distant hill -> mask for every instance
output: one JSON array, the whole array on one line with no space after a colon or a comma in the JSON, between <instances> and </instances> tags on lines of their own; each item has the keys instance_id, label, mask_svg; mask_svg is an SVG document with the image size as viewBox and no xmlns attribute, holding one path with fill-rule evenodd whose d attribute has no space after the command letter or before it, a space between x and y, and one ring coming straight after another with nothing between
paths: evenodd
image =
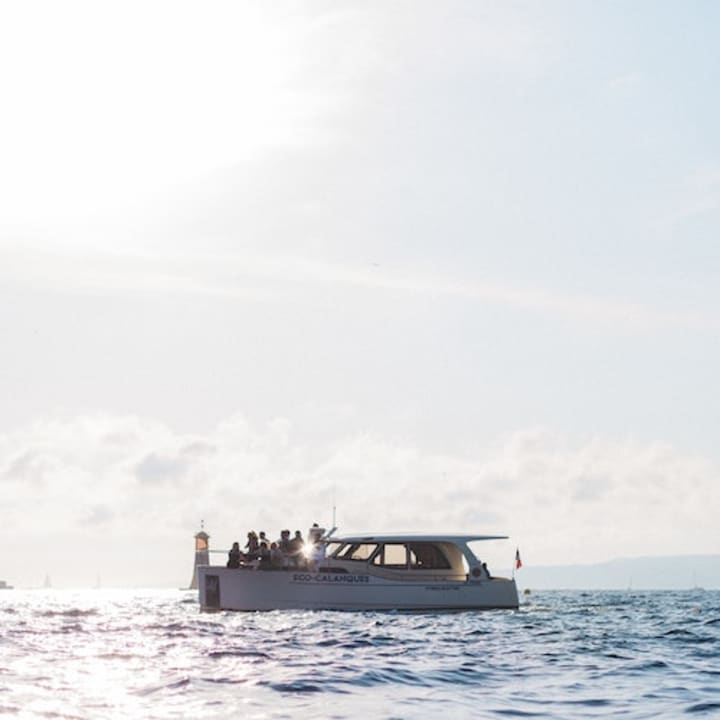
<instances>
[{"instance_id":1,"label":"distant hill","mask_svg":"<svg viewBox=\"0 0 720 720\"><path fill-rule=\"evenodd\" d=\"M596 564L584 565L536 566L526 565L515 573L519 588L540 589L658 589L679 590L699 587L705 589L720 589L720 555L690 555L684 556L622 558Z\"/></svg>"}]
</instances>

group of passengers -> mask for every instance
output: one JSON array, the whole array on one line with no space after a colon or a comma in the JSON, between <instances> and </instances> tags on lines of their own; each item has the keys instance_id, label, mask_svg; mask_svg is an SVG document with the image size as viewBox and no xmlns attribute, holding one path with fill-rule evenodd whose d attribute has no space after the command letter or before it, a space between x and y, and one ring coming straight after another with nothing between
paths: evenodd
<instances>
[{"instance_id":1,"label":"group of passengers","mask_svg":"<svg viewBox=\"0 0 720 720\"><path fill-rule=\"evenodd\" d=\"M227 568L252 567L265 570L277 569L306 568L316 565L318 561L324 559L325 543L320 541L325 531L315 522L308 532L308 541L305 541L300 530L296 530L292 538L290 530L282 530L277 541L269 541L264 530L257 533L251 530L247 535L247 542L242 551L238 541L234 542L228 554Z\"/></svg>"}]
</instances>

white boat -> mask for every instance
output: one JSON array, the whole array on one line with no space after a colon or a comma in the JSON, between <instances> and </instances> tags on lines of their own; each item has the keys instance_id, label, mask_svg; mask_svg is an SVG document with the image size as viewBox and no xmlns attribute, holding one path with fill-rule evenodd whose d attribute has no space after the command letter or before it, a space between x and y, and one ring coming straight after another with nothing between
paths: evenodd
<instances>
[{"instance_id":1,"label":"white boat","mask_svg":"<svg viewBox=\"0 0 720 720\"><path fill-rule=\"evenodd\" d=\"M204 610L235 610L244 611L286 609L374 610L401 610L408 611L443 610L517 609L518 595L514 579L493 577L469 547L470 542L507 539L503 536L430 534L417 535L381 534L323 538L319 546L321 558L288 567L264 570L254 563L243 564L240 568L206 565L197 567L200 606Z\"/></svg>"}]
</instances>

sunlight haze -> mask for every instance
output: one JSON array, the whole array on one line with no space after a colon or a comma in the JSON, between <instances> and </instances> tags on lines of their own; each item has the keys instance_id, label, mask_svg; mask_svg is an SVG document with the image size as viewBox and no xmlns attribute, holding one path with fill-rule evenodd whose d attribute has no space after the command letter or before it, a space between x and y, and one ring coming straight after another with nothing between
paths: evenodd
<instances>
[{"instance_id":1,"label":"sunlight haze","mask_svg":"<svg viewBox=\"0 0 720 720\"><path fill-rule=\"evenodd\" d=\"M0 335L3 339L0 366L0 579L25 587L40 586L48 573L56 586L180 586L190 581L194 534L203 519L213 548L226 548L249 531L331 525L334 502L341 531L441 530L508 534L506 568L519 545L525 566L599 562L622 557L719 554L720 310L720 4L709 2L451 2L4 3L0 9Z\"/></svg>"}]
</instances>

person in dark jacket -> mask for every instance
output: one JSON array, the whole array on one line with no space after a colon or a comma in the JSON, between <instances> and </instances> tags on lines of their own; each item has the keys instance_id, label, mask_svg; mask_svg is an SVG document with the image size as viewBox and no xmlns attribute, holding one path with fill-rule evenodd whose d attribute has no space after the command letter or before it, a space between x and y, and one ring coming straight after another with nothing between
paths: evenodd
<instances>
[{"instance_id":1,"label":"person in dark jacket","mask_svg":"<svg viewBox=\"0 0 720 720\"><path fill-rule=\"evenodd\" d=\"M291 562L296 566L301 566L304 562L303 552L304 542L301 532L297 530L294 537L290 541L289 545Z\"/></svg>"},{"instance_id":2,"label":"person in dark jacket","mask_svg":"<svg viewBox=\"0 0 720 720\"><path fill-rule=\"evenodd\" d=\"M260 544L259 553L259 558L258 569L267 570L271 569L271 553L267 543L264 542Z\"/></svg>"},{"instance_id":3,"label":"person in dark jacket","mask_svg":"<svg viewBox=\"0 0 720 720\"><path fill-rule=\"evenodd\" d=\"M255 560L258 556L259 546L258 537L254 531L249 531L247 537L248 537L248 541L245 546L247 550L247 556L249 560Z\"/></svg>"},{"instance_id":4,"label":"person in dark jacket","mask_svg":"<svg viewBox=\"0 0 720 720\"><path fill-rule=\"evenodd\" d=\"M228 553L227 568L239 568L242 554L239 547L239 543L237 541L233 543L231 550Z\"/></svg>"}]
</instances>

